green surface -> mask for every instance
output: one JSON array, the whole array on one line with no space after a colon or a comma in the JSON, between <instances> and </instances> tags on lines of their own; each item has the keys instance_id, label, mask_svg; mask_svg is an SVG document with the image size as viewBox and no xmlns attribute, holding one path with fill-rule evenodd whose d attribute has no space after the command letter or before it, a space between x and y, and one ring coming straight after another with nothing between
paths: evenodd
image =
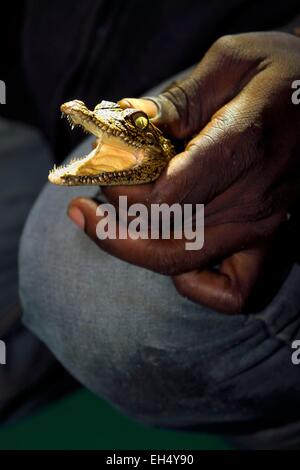
<instances>
[{"instance_id":1,"label":"green surface","mask_svg":"<svg viewBox=\"0 0 300 470\"><path fill-rule=\"evenodd\" d=\"M218 449L218 450L227 448L221 439L209 435L184 433L171 431L159 430L145 427L123 416L106 403L85 390L81 390L49 407L40 413L15 425L8 426L0 430L0 450L35 449L96 449L119 450L134 449L143 450L152 449L156 450L165 449L173 450Z\"/></svg>"}]
</instances>

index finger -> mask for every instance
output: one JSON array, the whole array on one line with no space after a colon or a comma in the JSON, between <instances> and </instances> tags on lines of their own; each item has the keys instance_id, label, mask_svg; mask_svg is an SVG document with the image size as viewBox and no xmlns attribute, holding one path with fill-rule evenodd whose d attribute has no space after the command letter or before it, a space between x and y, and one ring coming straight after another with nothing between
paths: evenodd
<instances>
[{"instance_id":1,"label":"index finger","mask_svg":"<svg viewBox=\"0 0 300 470\"><path fill-rule=\"evenodd\" d=\"M85 232L99 247L111 254L127 262L164 274L173 275L206 267L208 264L227 257L235 252L240 251L250 244L270 236L282 220L282 214L277 214L257 222L229 223L215 226L205 227L203 249L186 250L186 243L191 241L183 237L179 239L161 239L141 238L133 239L127 227L121 227L125 235L119 236L119 227L117 221L115 234L113 238L100 239L97 235L97 226L102 217L97 210L97 205L93 201L80 198L72 201L69 207L69 212L74 207L80 210L84 218Z\"/></svg>"}]
</instances>

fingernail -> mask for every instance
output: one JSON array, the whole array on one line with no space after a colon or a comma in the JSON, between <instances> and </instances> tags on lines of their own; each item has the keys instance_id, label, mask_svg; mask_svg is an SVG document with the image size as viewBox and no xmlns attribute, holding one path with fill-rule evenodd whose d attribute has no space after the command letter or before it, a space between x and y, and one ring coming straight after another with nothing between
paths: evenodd
<instances>
[{"instance_id":1,"label":"fingernail","mask_svg":"<svg viewBox=\"0 0 300 470\"><path fill-rule=\"evenodd\" d=\"M70 207L68 211L68 215L69 217L80 229L84 230L85 226L85 220L84 215L81 210L76 207Z\"/></svg>"}]
</instances>

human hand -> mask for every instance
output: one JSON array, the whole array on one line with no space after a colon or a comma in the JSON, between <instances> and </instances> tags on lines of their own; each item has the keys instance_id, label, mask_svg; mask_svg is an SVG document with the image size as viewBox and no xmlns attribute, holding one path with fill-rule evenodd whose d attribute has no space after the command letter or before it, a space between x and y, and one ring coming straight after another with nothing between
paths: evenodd
<instances>
[{"instance_id":1,"label":"human hand","mask_svg":"<svg viewBox=\"0 0 300 470\"><path fill-rule=\"evenodd\" d=\"M173 158L155 185L108 188L104 191L109 200L115 202L118 195L127 195L130 202L163 203L205 203L205 244L201 251L187 252L184 247L185 240L97 240L94 227L98 222L92 202L78 200L71 203L70 214L76 207L84 214L86 231L102 248L126 261L174 276L175 284L179 291L191 299L229 313L241 311L244 307L264 265L267 252L266 248L290 207L299 198L300 108L291 103L292 81L300 77L300 40L284 33L251 33L234 36L225 36L216 42L190 76L155 99L158 109L153 101L127 99L120 102L125 107L129 105L145 110L157 125L171 136L181 139L190 139L184 151ZM204 269L222 259L218 272Z\"/></svg>"}]
</instances>

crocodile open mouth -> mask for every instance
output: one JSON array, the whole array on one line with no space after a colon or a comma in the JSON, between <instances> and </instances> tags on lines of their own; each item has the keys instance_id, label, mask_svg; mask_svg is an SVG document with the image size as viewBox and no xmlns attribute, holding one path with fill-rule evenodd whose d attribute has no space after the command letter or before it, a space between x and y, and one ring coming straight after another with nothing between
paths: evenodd
<instances>
[{"instance_id":1,"label":"crocodile open mouth","mask_svg":"<svg viewBox=\"0 0 300 470\"><path fill-rule=\"evenodd\" d=\"M87 116L79 116L78 113L74 114L65 114L63 111L63 116L66 116L72 128L78 126L83 128L83 130L97 137L95 148L87 155L73 160L66 164L55 168L49 174L49 181L57 185L68 184L70 177L85 176L96 176L106 172L110 172L125 171L137 167L142 162L144 155L144 151L143 146L129 139L124 132L113 130L112 132L106 124L100 125L91 118Z\"/></svg>"}]
</instances>

